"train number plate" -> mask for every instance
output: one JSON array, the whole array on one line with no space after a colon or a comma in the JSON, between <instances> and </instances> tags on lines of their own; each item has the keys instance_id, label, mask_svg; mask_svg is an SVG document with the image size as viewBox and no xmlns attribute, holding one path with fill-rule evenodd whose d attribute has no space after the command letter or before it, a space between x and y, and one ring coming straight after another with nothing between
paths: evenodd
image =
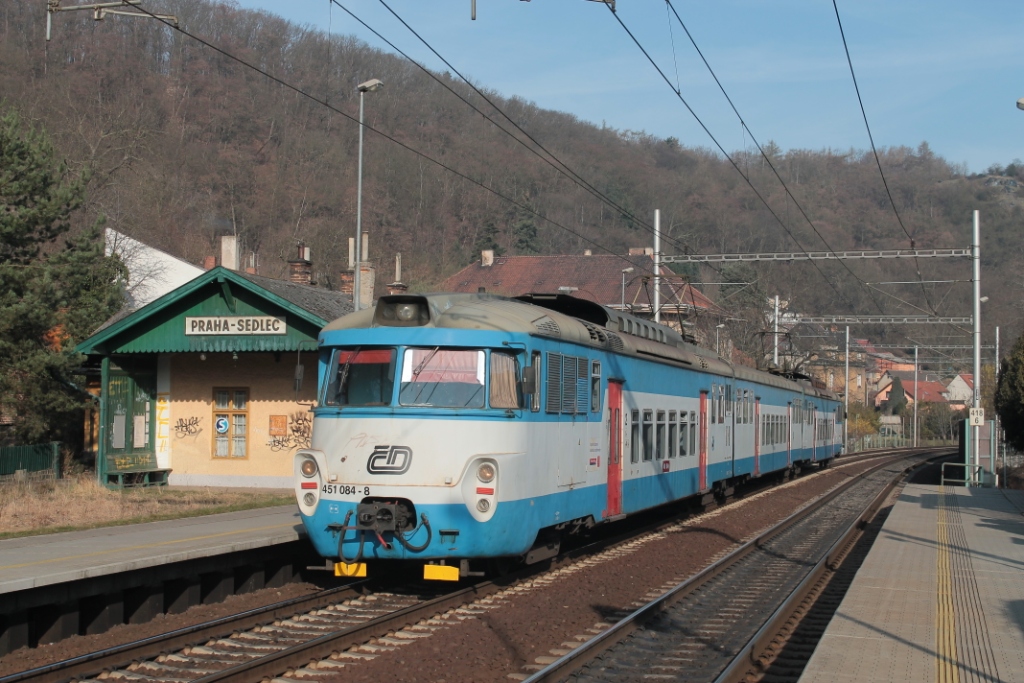
<instances>
[{"instance_id":1,"label":"train number plate","mask_svg":"<svg viewBox=\"0 0 1024 683\"><path fill-rule=\"evenodd\" d=\"M351 495L362 495L366 496L370 495L370 487L358 487L353 485L337 484L324 484L322 487L322 494L328 494Z\"/></svg>"}]
</instances>

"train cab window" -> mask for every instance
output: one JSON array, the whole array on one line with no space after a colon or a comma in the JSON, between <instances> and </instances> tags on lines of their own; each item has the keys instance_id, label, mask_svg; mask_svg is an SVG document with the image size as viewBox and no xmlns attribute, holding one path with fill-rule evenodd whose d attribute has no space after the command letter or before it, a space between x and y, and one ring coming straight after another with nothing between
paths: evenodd
<instances>
[{"instance_id":1,"label":"train cab window","mask_svg":"<svg viewBox=\"0 0 1024 683\"><path fill-rule=\"evenodd\" d=\"M631 438L630 442L631 462L636 463L640 462L640 446L641 442L640 435L640 410L631 410Z\"/></svg>"},{"instance_id":2,"label":"train cab window","mask_svg":"<svg viewBox=\"0 0 1024 683\"><path fill-rule=\"evenodd\" d=\"M675 458L677 453L677 447L678 443L677 438L677 416L676 411L669 411L668 416L668 450L667 457L671 458Z\"/></svg>"},{"instance_id":3,"label":"train cab window","mask_svg":"<svg viewBox=\"0 0 1024 683\"><path fill-rule=\"evenodd\" d=\"M501 409L517 409L521 407L518 385L519 368L516 356L510 353L497 351L491 351L490 358L490 407Z\"/></svg>"},{"instance_id":4,"label":"train cab window","mask_svg":"<svg viewBox=\"0 0 1024 683\"><path fill-rule=\"evenodd\" d=\"M685 411L680 413L678 452L681 457L692 453L688 449L688 441L689 425L687 413Z\"/></svg>"},{"instance_id":5,"label":"train cab window","mask_svg":"<svg viewBox=\"0 0 1024 683\"><path fill-rule=\"evenodd\" d=\"M448 349L434 348L408 348L403 355L399 401L401 405L452 408L484 408L484 350Z\"/></svg>"},{"instance_id":6,"label":"train cab window","mask_svg":"<svg viewBox=\"0 0 1024 683\"><path fill-rule=\"evenodd\" d=\"M662 460L666 458L667 454L665 441L666 437L666 412L660 409L656 414L657 418L656 427L655 460Z\"/></svg>"},{"instance_id":7,"label":"train cab window","mask_svg":"<svg viewBox=\"0 0 1024 683\"><path fill-rule=\"evenodd\" d=\"M653 411L644 409L643 414L642 434L643 448L643 460L648 461L652 460L654 456L654 432Z\"/></svg>"},{"instance_id":8,"label":"train cab window","mask_svg":"<svg viewBox=\"0 0 1024 683\"><path fill-rule=\"evenodd\" d=\"M591 363L591 412L596 413L601 411L601 362L596 360Z\"/></svg>"},{"instance_id":9,"label":"train cab window","mask_svg":"<svg viewBox=\"0 0 1024 683\"><path fill-rule=\"evenodd\" d=\"M394 384L396 350L391 348L355 348L336 350L333 366L324 399L324 404L330 406L382 406L391 404Z\"/></svg>"}]
</instances>

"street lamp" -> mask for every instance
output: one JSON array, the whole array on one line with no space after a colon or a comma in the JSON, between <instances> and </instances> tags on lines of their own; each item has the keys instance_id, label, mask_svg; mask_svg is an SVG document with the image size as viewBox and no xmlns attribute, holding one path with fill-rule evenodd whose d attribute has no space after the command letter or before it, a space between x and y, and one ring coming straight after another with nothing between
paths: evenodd
<instances>
[{"instance_id":1,"label":"street lamp","mask_svg":"<svg viewBox=\"0 0 1024 683\"><path fill-rule=\"evenodd\" d=\"M354 311L360 310L361 296L361 273L362 251L361 216L363 152L364 114L364 93L375 91L383 87L383 82L378 79L372 79L356 86L359 93L359 138L357 184L357 220L355 246L356 254L353 287L353 305Z\"/></svg>"},{"instance_id":2,"label":"street lamp","mask_svg":"<svg viewBox=\"0 0 1024 683\"><path fill-rule=\"evenodd\" d=\"M629 267L621 270L622 276L621 295L620 308L624 310L625 308L624 297L624 293L626 281L626 274L634 272L634 267Z\"/></svg>"},{"instance_id":3,"label":"street lamp","mask_svg":"<svg viewBox=\"0 0 1024 683\"><path fill-rule=\"evenodd\" d=\"M723 323L716 325L716 355L720 355L719 342L719 333L720 329L726 325Z\"/></svg>"}]
</instances>

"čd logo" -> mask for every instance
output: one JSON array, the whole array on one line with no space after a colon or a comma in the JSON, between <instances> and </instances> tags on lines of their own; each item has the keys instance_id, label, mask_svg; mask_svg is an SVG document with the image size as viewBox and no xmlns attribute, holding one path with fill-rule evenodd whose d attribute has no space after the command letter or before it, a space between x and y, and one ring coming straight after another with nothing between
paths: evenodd
<instances>
[{"instance_id":1,"label":"\u010dd logo","mask_svg":"<svg viewBox=\"0 0 1024 683\"><path fill-rule=\"evenodd\" d=\"M375 447L368 460L367 465L368 472L372 474L403 474L407 472L411 464L412 452L410 448L403 446L393 446L384 445Z\"/></svg>"}]
</instances>

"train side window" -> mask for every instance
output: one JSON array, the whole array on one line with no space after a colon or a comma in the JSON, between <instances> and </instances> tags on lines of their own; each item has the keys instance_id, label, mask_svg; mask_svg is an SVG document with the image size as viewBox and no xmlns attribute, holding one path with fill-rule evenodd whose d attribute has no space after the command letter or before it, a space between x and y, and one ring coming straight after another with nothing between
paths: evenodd
<instances>
[{"instance_id":1,"label":"train side window","mask_svg":"<svg viewBox=\"0 0 1024 683\"><path fill-rule=\"evenodd\" d=\"M652 460L654 455L654 435L653 410L643 410L643 417L642 432L643 440L643 460L648 461Z\"/></svg>"},{"instance_id":2,"label":"train side window","mask_svg":"<svg viewBox=\"0 0 1024 683\"><path fill-rule=\"evenodd\" d=\"M687 413L685 411L680 413L679 438L679 456L685 456L689 454L688 445L688 438L689 426Z\"/></svg>"},{"instance_id":3,"label":"train side window","mask_svg":"<svg viewBox=\"0 0 1024 683\"><path fill-rule=\"evenodd\" d=\"M500 409L517 409L521 408L520 398L517 383L519 372L518 361L517 357L509 353L493 351L490 354L490 389L489 393L490 407Z\"/></svg>"},{"instance_id":4,"label":"train side window","mask_svg":"<svg viewBox=\"0 0 1024 683\"><path fill-rule=\"evenodd\" d=\"M733 394L732 385L723 385L724 394L723 401L726 408L725 412L727 417L731 417L733 413Z\"/></svg>"},{"instance_id":5,"label":"train side window","mask_svg":"<svg viewBox=\"0 0 1024 683\"><path fill-rule=\"evenodd\" d=\"M631 462L636 463L640 461L640 410L631 410L631 417L632 422L631 427L631 440L630 444L631 454Z\"/></svg>"},{"instance_id":6,"label":"train side window","mask_svg":"<svg viewBox=\"0 0 1024 683\"><path fill-rule=\"evenodd\" d=\"M666 412L660 409L657 413L656 433L655 454L655 460L661 460L665 459L666 455L665 439L666 435Z\"/></svg>"},{"instance_id":7,"label":"train side window","mask_svg":"<svg viewBox=\"0 0 1024 683\"><path fill-rule=\"evenodd\" d=\"M697 414L696 412L690 412L690 438L689 442L690 446L689 451L690 455L697 455L697 450L696 443L698 427Z\"/></svg>"},{"instance_id":8,"label":"train side window","mask_svg":"<svg viewBox=\"0 0 1024 683\"><path fill-rule=\"evenodd\" d=\"M710 419L711 423L717 423L717 403L718 385L712 383L710 397Z\"/></svg>"},{"instance_id":9,"label":"train side window","mask_svg":"<svg viewBox=\"0 0 1024 683\"><path fill-rule=\"evenodd\" d=\"M591 370L591 412L595 413L601 411L601 361L593 360Z\"/></svg>"},{"instance_id":10,"label":"train side window","mask_svg":"<svg viewBox=\"0 0 1024 683\"><path fill-rule=\"evenodd\" d=\"M676 411L669 411L668 416L668 458L675 458L677 453L677 416Z\"/></svg>"}]
</instances>

